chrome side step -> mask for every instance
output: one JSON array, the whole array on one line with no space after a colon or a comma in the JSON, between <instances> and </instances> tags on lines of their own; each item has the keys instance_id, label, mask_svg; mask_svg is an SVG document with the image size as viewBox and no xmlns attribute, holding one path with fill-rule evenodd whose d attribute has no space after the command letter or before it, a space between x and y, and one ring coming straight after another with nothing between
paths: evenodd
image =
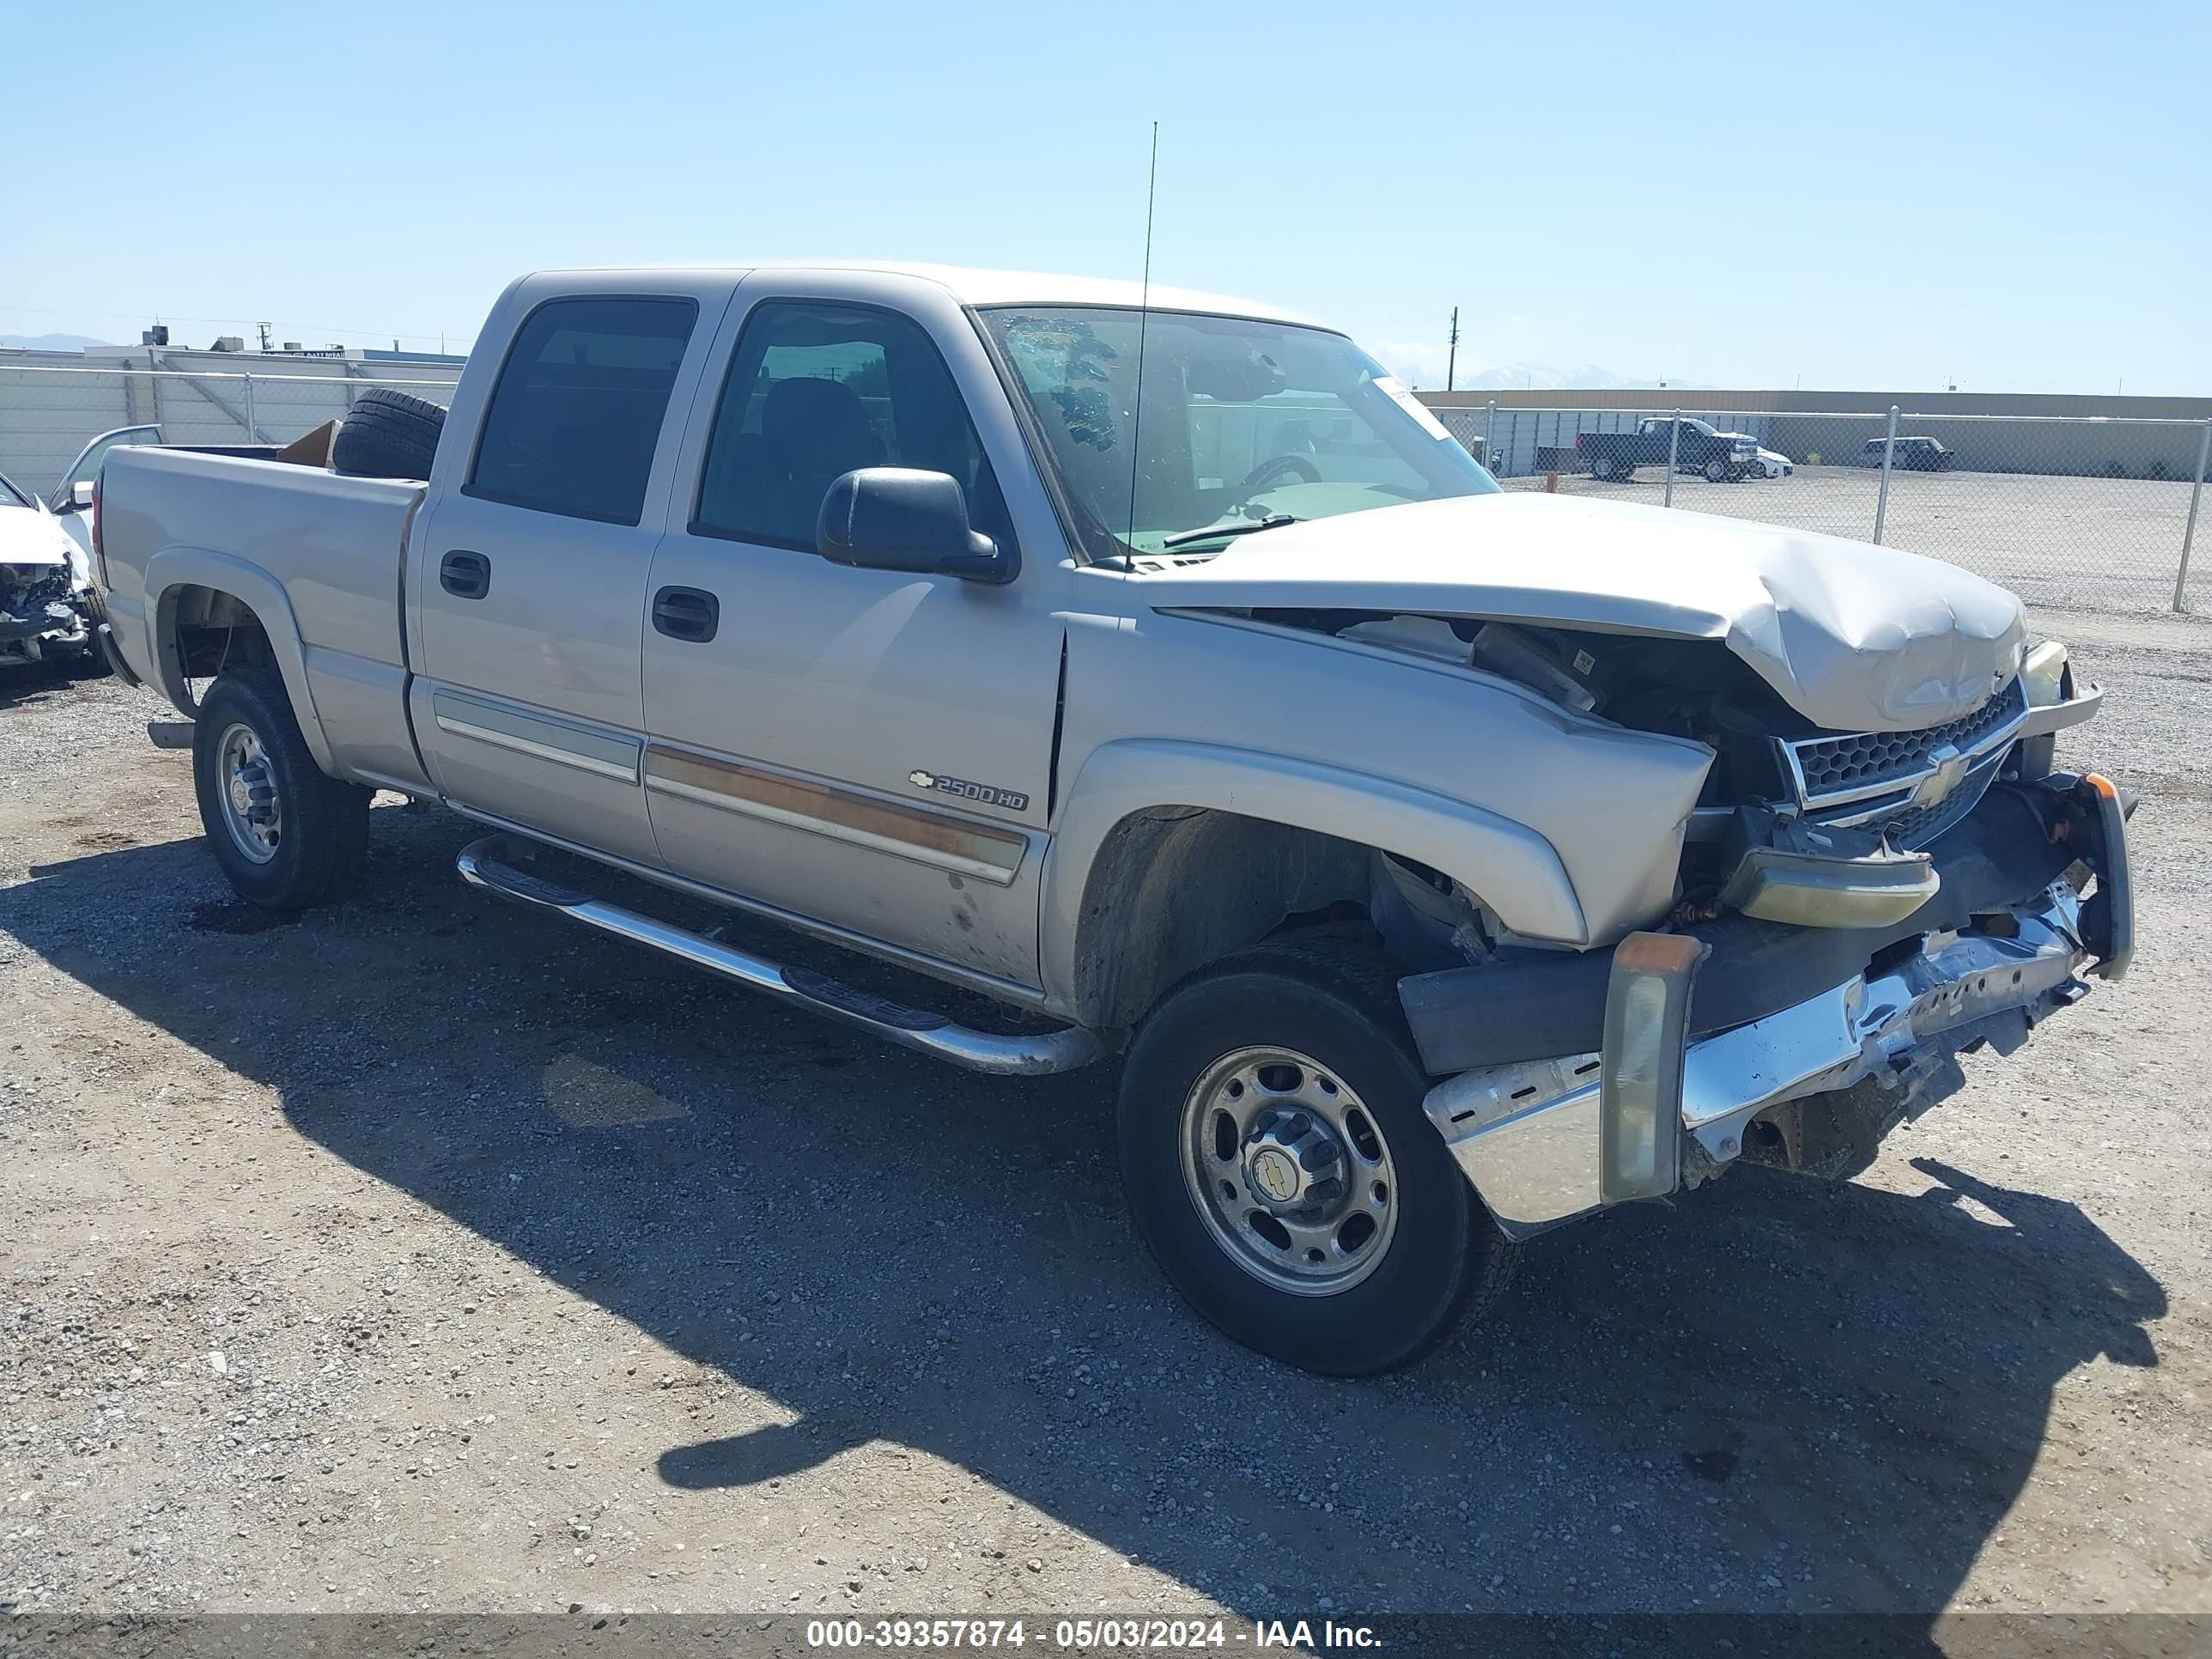
<instances>
[{"instance_id":1,"label":"chrome side step","mask_svg":"<svg viewBox=\"0 0 2212 1659\"><path fill-rule=\"evenodd\" d=\"M999 1036L957 1025L940 1014L914 1009L802 969L791 969L515 868L503 860L508 837L495 834L471 842L458 856L457 867L466 882L512 901L556 909L576 921L680 959L728 980L965 1068L994 1075L1039 1076L1072 1070L1099 1058L1104 1048L1094 1035L1076 1026L1035 1035Z\"/></svg>"}]
</instances>

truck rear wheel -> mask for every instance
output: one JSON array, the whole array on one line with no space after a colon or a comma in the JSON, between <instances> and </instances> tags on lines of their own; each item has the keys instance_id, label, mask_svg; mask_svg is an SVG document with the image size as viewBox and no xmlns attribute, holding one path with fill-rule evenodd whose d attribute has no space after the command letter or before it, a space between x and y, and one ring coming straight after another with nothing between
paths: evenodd
<instances>
[{"instance_id":1,"label":"truck rear wheel","mask_svg":"<svg viewBox=\"0 0 2212 1659\"><path fill-rule=\"evenodd\" d=\"M201 703L193 732L196 795L210 849L234 890L252 903L280 911L303 908L338 897L354 884L366 863L370 790L331 778L320 770L306 743L281 681L270 669L259 669L219 678Z\"/></svg>"},{"instance_id":2,"label":"truck rear wheel","mask_svg":"<svg viewBox=\"0 0 2212 1659\"><path fill-rule=\"evenodd\" d=\"M415 479L428 479L447 411L436 404L389 388L371 386L360 390L332 441L331 456L333 471L348 476Z\"/></svg>"},{"instance_id":3,"label":"truck rear wheel","mask_svg":"<svg viewBox=\"0 0 2212 1659\"><path fill-rule=\"evenodd\" d=\"M1613 458L1601 454L1592 458L1591 471L1594 477L1601 481L1609 481L1614 477L1617 471L1617 465Z\"/></svg>"},{"instance_id":4,"label":"truck rear wheel","mask_svg":"<svg viewBox=\"0 0 2212 1659\"><path fill-rule=\"evenodd\" d=\"M1123 1070L1117 1117L1120 1158L1134 1221L1162 1269L1198 1312L1232 1338L1285 1363L1329 1375L1369 1375L1410 1364L1501 1289L1513 1255L1437 1137L1421 1105L1426 1084L1397 1006L1394 972L1379 953L1333 941L1262 946L1205 969L1168 992L1143 1023Z\"/></svg>"}]
</instances>

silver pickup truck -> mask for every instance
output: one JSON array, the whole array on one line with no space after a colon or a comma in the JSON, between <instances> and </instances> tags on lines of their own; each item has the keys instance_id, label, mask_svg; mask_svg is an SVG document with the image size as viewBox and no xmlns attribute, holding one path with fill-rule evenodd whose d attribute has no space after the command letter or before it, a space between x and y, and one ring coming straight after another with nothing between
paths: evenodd
<instances>
[{"instance_id":1,"label":"silver pickup truck","mask_svg":"<svg viewBox=\"0 0 2212 1659\"><path fill-rule=\"evenodd\" d=\"M2011 1050L2133 948L2123 799L2105 779L2055 771L2055 734L2099 706L2058 644L2027 648L2020 602L1961 569L1888 549L1684 512L1502 491L1420 404L1344 335L1265 307L1110 282L917 267L808 266L542 272L506 290L445 412L368 392L319 465L121 447L103 468L96 565L111 656L194 720L198 794L212 854L246 899L292 908L337 897L362 871L375 790L440 801L484 827L459 857L467 880L962 1066L1037 1075L1121 1055L1117 1142L1134 1219L1170 1279L1224 1332L1296 1365L1351 1374L1406 1364L1497 1290L1518 1239L1560 1222L1704 1183L1740 1162L1848 1174L1889 1127L1959 1085L1960 1054ZM986 994L1025 1016L991 1031L735 947L592 891L596 869L624 872Z\"/></svg>"}]
</instances>

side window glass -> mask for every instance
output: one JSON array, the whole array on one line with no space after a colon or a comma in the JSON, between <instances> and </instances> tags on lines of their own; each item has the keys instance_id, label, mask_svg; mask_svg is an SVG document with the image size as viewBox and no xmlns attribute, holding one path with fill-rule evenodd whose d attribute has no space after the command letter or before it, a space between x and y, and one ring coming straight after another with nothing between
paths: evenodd
<instances>
[{"instance_id":1,"label":"side window glass","mask_svg":"<svg viewBox=\"0 0 2212 1659\"><path fill-rule=\"evenodd\" d=\"M745 321L716 410L691 529L697 533L812 551L821 502L835 478L858 467L891 465L949 473L963 485L974 526L1009 547L1012 535L1002 498L960 393L933 340L910 318L867 307L776 300L758 304Z\"/></svg>"},{"instance_id":2,"label":"side window glass","mask_svg":"<svg viewBox=\"0 0 2212 1659\"><path fill-rule=\"evenodd\" d=\"M697 306L687 298L581 297L550 301L533 310L518 331L488 406L465 495L565 516L634 526L641 521L645 491L673 383L696 319Z\"/></svg>"}]
</instances>

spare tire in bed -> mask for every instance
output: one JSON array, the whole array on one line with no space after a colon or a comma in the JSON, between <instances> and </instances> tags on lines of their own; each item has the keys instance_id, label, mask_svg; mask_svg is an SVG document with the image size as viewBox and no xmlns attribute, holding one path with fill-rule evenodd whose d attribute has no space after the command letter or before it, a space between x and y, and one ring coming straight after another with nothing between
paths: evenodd
<instances>
[{"instance_id":1,"label":"spare tire in bed","mask_svg":"<svg viewBox=\"0 0 2212 1659\"><path fill-rule=\"evenodd\" d=\"M331 443L331 468L342 475L427 480L447 412L441 405L393 389L373 386L361 389Z\"/></svg>"}]
</instances>

